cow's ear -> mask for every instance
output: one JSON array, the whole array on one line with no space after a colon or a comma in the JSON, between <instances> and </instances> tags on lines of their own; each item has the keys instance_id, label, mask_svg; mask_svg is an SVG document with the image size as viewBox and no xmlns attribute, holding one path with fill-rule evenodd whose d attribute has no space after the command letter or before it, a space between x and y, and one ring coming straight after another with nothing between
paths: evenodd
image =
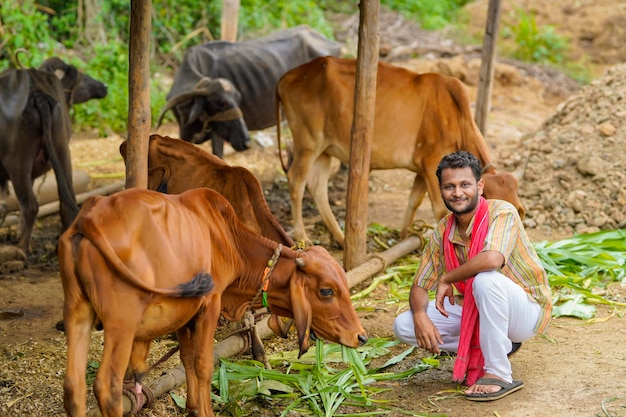
<instances>
[{"instance_id":1,"label":"cow's ear","mask_svg":"<svg viewBox=\"0 0 626 417\"><path fill-rule=\"evenodd\" d=\"M300 349L299 350L299 358L308 350L309 346L310 329L312 322L312 316L311 307L305 293L304 283L297 273L292 276L290 283L290 292L293 311L295 324L297 330Z\"/></svg>"},{"instance_id":2,"label":"cow's ear","mask_svg":"<svg viewBox=\"0 0 626 417\"><path fill-rule=\"evenodd\" d=\"M170 177L171 172L167 166L163 165L164 166L159 166L148 169L148 188L163 193L168 193L168 181Z\"/></svg>"},{"instance_id":3,"label":"cow's ear","mask_svg":"<svg viewBox=\"0 0 626 417\"><path fill-rule=\"evenodd\" d=\"M119 151L121 156L123 157L124 161L126 161L127 143L126 139L125 141L124 141L120 144Z\"/></svg>"}]
</instances>

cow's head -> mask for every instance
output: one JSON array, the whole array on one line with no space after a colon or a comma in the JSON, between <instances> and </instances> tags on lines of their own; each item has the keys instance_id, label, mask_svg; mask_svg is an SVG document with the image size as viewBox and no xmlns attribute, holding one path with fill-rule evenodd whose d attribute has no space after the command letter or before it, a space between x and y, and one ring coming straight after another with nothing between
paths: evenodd
<instances>
[{"instance_id":1,"label":"cow's head","mask_svg":"<svg viewBox=\"0 0 626 417\"><path fill-rule=\"evenodd\" d=\"M483 194L486 199L498 199L507 201L516 207L521 219L523 219L525 215L525 210L518 196L518 178L514 174L506 172L500 173L486 173L482 175L484 182Z\"/></svg>"},{"instance_id":2,"label":"cow's head","mask_svg":"<svg viewBox=\"0 0 626 417\"><path fill-rule=\"evenodd\" d=\"M158 120L157 129L160 125L163 117L167 111L174 110L180 126L180 133L181 139L198 144L211 139L211 135L216 135L230 142L235 150L242 151L250 148L251 140L240 109L241 94L228 79L212 79L205 77L200 80L192 91L187 91L172 97L166 104Z\"/></svg>"},{"instance_id":3,"label":"cow's head","mask_svg":"<svg viewBox=\"0 0 626 417\"><path fill-rule=\"evenodd\" d=\"M296 260L297 267L289 283L292 310L300 346L299 355L303 354L308 350L311 333L327 340L351 347L356 347L363 344L367 341L367 336L352 304L344 270L324 247L312 246L306 250L298 252Z\"/></svg>"},{"instance_id":4,"label":"cow's head","mask_svg":"<svg viewBox=\"0 0 626 417\"><path fill-rule=\"evenodd\" d=\"M181 143L186 143L178 139L174 139L154 134L150 135L148 149L148 180L147 189L154 190L168 194L168 181L172 173L172 167L166 162L162 161L160 150L163 141L178 141ZM128 164L127 155L128 141L124 140L120 145L119 150L125 164ZM182 154L180 158L171 157L171 161L180 161L178 166L183 168L186 161L183 161ZM190 146L195 146L193 145L186 144ZM175 148L172 148L176 152Z\"/></svg>"},{"instance_id":5,"label":"cow's head","mask_svg":"<svg viewBox=\"0 0 626 417\"><path fill-rule=\"evenodd\" d=\"M55 74L60 81L66 94L68 105L82 103L92 99L100 99L106 97L107 93L107 85L94 79L88 75L80 71L76 67L67 64L57 57L46 59L37 69L47 72Z\"/></svg>"}]
</instances>

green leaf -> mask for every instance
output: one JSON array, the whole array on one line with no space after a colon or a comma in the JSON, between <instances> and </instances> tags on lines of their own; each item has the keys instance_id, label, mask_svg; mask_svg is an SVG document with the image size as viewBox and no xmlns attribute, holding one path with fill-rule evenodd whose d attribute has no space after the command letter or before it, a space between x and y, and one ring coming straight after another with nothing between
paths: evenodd
<instances>
[{"instance_id":1,"label":"green leaf","mask_svg":"<svg viewBox=\"0 0 626 417\"><path fill-rule=\"evenodd\" d=\"M595 316L596 309L593 305L584 304L584 297L580 294L575 294L571 299L553 308L553 317L568 316L575 317L586 320L591 318Z\"/></svg>"},{"instance_id":2,"label":"green leaf","mask_svg":"<svg viewBox=\"0 0 626 417\"><path fill-rule=\"evenodd\" d=\"M378 367L377 371L385 368L389 366L394 365L402 361L403 360L410 354L414 351L415 347L410 347L410 348L390 359L384 364L379 368Z\"/></svg>"},{"instance_id":3,"label":"green leaf","mask_svg":"<svg viewBox=\"0 0 626 417\"><path fill-rule=\"evenodd\" d=\"M170 392L170 395L173 400L177 406L178 407L184 410L185 408L186 410L186 398L179 395L173 392Z\"/></svg>"},{"instance_id":4,"label":"green leaf","mask_svg":"<svg viewBox=\"0 0 626 417\"><path fill-rule=\"evenodd\" d=\"M258 388L258 392L265 395L269 396L273 395L271 391L286 393L291 393L295 390L288 385L275 380L264 380L259 384Z\"/></svg>"}]
</instances>

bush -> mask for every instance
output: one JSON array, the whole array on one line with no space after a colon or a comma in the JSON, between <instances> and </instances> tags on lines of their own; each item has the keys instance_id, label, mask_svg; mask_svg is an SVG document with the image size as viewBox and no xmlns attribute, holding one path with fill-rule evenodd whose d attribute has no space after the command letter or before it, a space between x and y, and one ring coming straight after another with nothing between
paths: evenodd
<instances>
[{"instance_id":1,"label":"bush","mask_svg":"<svg viewBox=\"0 0 626 417\"><path fill-rule=\"evenodd\" d=\"M386 6L403 14L406 18L420 22L423 28L432 30L437 29L441 29L448 25L461 7L469 2L469 0L381 0L381 4Z\"/></svg>"},{"instance_id":2,"label":"bush","mask_svg":"<svg viewBox=\"0 0 626 417\"><path fill-rule=\"evenodd\" d=\"M513 52L513 57L522 61L531 62L549 62L553 64L562 64L567 47L567 40L555 32L554 27L547 25L538 27L534 14L518 9L514 13L518 20L518 24L503 28L503 37L511 37L514 39L515 49Z\"/></svg>"}]
</instances>

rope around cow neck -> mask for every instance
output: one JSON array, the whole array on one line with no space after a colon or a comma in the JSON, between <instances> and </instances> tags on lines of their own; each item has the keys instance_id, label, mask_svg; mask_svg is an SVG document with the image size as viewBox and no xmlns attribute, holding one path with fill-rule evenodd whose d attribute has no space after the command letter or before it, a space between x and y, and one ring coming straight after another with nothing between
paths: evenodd
<instances>
[{"instance_id":1,"label":"rope around cow neck","mask_svg":"<svg viewBox=\"0 0 626 417\"><path fill-rule=\"evenodd\" d=\"M262 294L262 302L263 306L269 309L269 306L267 300L267 289L269 284L269 280L272 272L276 264L282 250L283 245L279 244L275 249L273 254L264 270L262 283L259 289L252 300L248 307L247 311L251 311L253 307L258 300L258 299Z\"/></svg>"},{"instance_id":2,"label":"rope around cow neck","mask_svg":"<svg viewBox=\"0 0 626 417\"><path fill-rule=\"evenodd\" d=\"M202 135L202 139L206 133L212 130L209 125L211 122L218 121L229 121L243 118L243 114L238 107L234 107L221 112L219 112L213 115L206 115L204 112L200 119L203 123L201 130L198 133L194 134L194 138L199 137L197 136Z\"/></svg>"}]
</instances>

